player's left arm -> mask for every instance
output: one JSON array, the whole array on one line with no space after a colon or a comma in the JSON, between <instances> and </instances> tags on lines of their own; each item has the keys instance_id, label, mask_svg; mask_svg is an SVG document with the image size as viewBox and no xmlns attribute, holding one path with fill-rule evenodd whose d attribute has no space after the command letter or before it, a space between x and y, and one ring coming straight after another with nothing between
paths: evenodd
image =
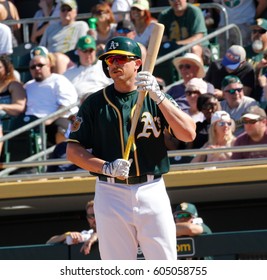
<instances>
[{"instance_id":1,"label":"player's left arm","mask_svg":"<svg viewBox=\"0 0 267 280\"><path fill-rule=\"evenodd\" d=\"M195 139L196 135L196 127L195 123L191 117L173 104L168 98L165 98L158 106L172 130L172 132L176 138L182 141L187 142L191 142Z\"/></svg>"}]
</instances>

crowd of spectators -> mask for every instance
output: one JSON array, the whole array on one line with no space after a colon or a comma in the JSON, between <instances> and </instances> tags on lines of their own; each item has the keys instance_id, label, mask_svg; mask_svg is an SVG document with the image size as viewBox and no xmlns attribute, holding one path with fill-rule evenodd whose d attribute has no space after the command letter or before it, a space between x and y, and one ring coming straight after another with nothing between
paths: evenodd
<instances>
[{"instance_id":1,"label":"crowd of spectators","mask_svg":"<svg viewBox=\"0 0 267 280\"><path fill-rule=\"evenodd\" d=\"M102 69L102 64L98 59L107 41L114 36L125 36L133 39L139 43L145 56L151 33L156 22L163 23L165 27L160 53L164 55L204 37L210 32L225 25L224 18L218 10L206 9L201 10L197 5L203 3L215 3L223 5L228 13L229 23L236 23L242 34L243 44L239 46L238 35L231 29L228 43L229 49L224 49L225 42L220 44L220 57L207 63L206 55L211 43L207 40L176 56L171 61L177 80L174 85L168 85L167 93L173 97L183 111L187 112L196 121L197 133L196 139L190 143L180 143L166 130L165 141L168 149L195 149L203 147L229 146L229 142L224 144L211 143L211 134L221 134L220 130L234 134L230 145L240 144L239 136L248 133L248 127L263 124L265 118L261 113L259 121L247 120L244 116L251 106L260 106L266 112L267 96L267 36L266 1L259 0L228 4L224 1L217 0L211 1L168 0L169 7L157 14L151 14L151 1L143 0L119 1L100 1L87 11L91 13L94 24L90 25L88 20L76 20L79 10L78 3L74 0L40 0L37 9L33 15L34 19L59 16L59 21L35 21L31 29L30 40L33 45L28 67L32 77L31 81L21 81L14 68L10 66L12 80L8 86L5 81L7 69L1 66L9 57L12 65L12 54L18 44L23 43L17 31L21 29L20 23L9 27L3 20L8 19L19 19L19 13L14 2L0 0L0 31L1 35L0 50L1 59L0 64L1 86L0 103L6 91L13 95L1 108L4 116L13 115L7 108L18 102L24 106L20 116L33 115L38 118L43 117L78 100L82 102L90 94L112 83L111 79L107 78ZM217 111L226 113L231 120L231 126L227 125L230 121L219 120L213 122ZM69 125L68 115L65 114L64 125L59 121L63 134ZM157 80L167 85L163 77L159 76ZM49 125L61 119L60 118L49 121ZM59 144L55 137L52 143ZM20 93L14 95L13 88ZM223 36L217 36L220 43ZM26 95L26 101L20 96ZM63 142L66 135L60 138ZM200 161L198 157L192 161ZM260 143L265 141L263 136ZM57 129L51 133L58 133ZM41 111L37 113L39 106ZM228 154L226 158L231 158Z\"/></svg>"}]
</instances>

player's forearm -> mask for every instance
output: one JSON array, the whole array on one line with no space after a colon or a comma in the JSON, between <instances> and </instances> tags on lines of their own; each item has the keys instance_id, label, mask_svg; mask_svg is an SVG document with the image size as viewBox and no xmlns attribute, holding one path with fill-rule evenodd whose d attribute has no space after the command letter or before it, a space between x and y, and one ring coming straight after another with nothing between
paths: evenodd
<instances>
[{"instance_id":1,"label":"player's forearm","mask_svg":"<svg viewBox=\"0 0 267 280\"><path fill-rule=\"evenodd\" d=\"M70 142L67 146L67 159L69 160L79 167L92 172L101 174L102 172L102 168L105 161L94 156L84 148L78 143L74 143Z\"/></svg>"},{"instance_id":2,"label":"player's forearm","mask_svg":"<svg viewBox=\"0 0 267 280\"><path fill-rule=\"evenodd\" d=\"M185 142L191 142L195 139L196 133L196 126L192 118L187 114L181 110L171 103L171 101L166 98L159 104L159 107L171 128L173 132L177 139L178 139Z\"/></svg>"}]
</instances>

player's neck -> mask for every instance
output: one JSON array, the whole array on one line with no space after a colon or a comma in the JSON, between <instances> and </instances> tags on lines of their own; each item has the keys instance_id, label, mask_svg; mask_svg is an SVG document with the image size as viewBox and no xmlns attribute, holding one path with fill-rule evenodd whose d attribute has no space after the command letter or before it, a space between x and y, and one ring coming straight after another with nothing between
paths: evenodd
<instances>
[{"instance_id":1,"label":"player's neck","mask_svg":"<svg viewBox=\"0 0 267 280\"><path fill-rule=\"evenodd\" d=\"M117 91L121 93L126 93L130 92L134 90L136 90L137 87L133 84L135 83L129 82L128 83L124 81L119 82L121 81L116 81L116 83L114 83L114 86L116 90Z\"/></svg>"}]
</instances>

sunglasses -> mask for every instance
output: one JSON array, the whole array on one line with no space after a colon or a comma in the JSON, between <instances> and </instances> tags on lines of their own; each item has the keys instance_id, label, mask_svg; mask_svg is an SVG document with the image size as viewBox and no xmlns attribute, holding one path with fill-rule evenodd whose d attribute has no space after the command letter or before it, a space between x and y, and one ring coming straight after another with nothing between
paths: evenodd
<instances>
[{"instance_id":1,"label":"sunglasses","mask_svg":"<svg viewBox=\"0 0 267 280\"><path fill-rule=\"evenodd\" d=\"M180 69L180 70L184 68L188 70L192 67L191 66L190 64L180 64L178 68Z\"/></svg>"},{"instance_id":2,"label":"sunglasses","mask_svg":"<svg viewBox=\"0 0 267 280\"><path fill-rule=\"evenodd\" d=\"M221 127L226 126L230 126L233 124L230 122L222 121L218 121L220 122L217 122L217 125Z\"/></svg>"},{"instance_id":3,"label":"sunglasses","mask_svg":"<svg viewBox=\"0 0 267 280\"><path fill-rule=\"evenodd\" d=\"M201 110L210 110L215 108L215 106L216 108L218 104L216 103L205 103L207 104L203 104Z\"/></svg>"},{"instance_id":4,"label":"sunglasses","mask_svg":"<svg viewBox=\"0 0 267 280\"><path fill-rule=\"evenodd\" d=\"M65 7L61 7L60 10L62 12L68 12L72 11L72 8L68 6L63 6Z\"/></svg>"},{"instance_id":5,"label":"sunglasses","mask_svg":"<svg viewBox=\"0 0 267 280\"><path fill-rule=\"evenodd\" d=\"M244 124L254 124L258 122L259 120L260 122L260 119L256 120L248 119L243 119L242 122Z\"/></svg>"},{"instance_id":6,"label":"sunglasses","mask_svg":"<svg viewBox=\"0 0 267 280\"><path fill-rule=\"evenodd\" d=\"M186 91L186 95L188 96L195 95L200 95L202 94L198 91Z\"/></svg>"},{"instance_id":7,"label":"sunglasses","mask_svg":"<svg viewBox=\"0 0 267 280\"><path fill-rule=\"evenodd\" d=\"M41 68L47 64L43 64L39 63L40 64L35 64L31 66L30 67L31 70L35 70L37 68Z\"/></svg>"},{"instance_id":8,"label":"sunglasses","mask_svg":"<svg viewBox=\"0 0 267 280\"><path fill-rule=\"evenodd\" d=\"M237 89L232 89L226 90L224 91L230 93L231 95L236 93L236 91L240 93L243 89L244 88L235 88Z\"/></svg>"},{"instance_id":9,"label":"sunglasses","mask_svg":"<svg viewBox=\"0 0 267 280\"><path fill-rule=\"evenodd\" d=\"M132 31L126 28L121 28L123 29L119 29L118 28L117 33L122 34L127 34L131 32Z\"/></svg>"},{"instance_id":10,"label":"sunglasses","mask_svg":"<svg viewBox=\"0 0 267 280\"><path fill-rule=\"evenodd\" d=\"M262 29L256 29L252 30L252 33L255 34L257 33L261 34L265 34L266 32L266 30Z\"/></svg>"},{"instance_id":11,"label":"sunglasses","mask_svg":"<svg viewBox=\"0 0 267 280\"><path fill-rule=\"evenodd\" d=\"M93 214L87 214L87 218L90 219L95 219L95 215Z\"/></svg>"},{"instance_id":12,"label":"sunglasses","mask_svg":"<svg viewBox=\"0 0 267 280\"><path fill-rule=\"evenodd\" d=\"M192 218L192 215L188 213L178 213L180 214L176 214L175 217L177 219L188 218Z\"/></svg>"},{"instance_id":13,"label":"sunglasses","mask_svg":"<svg viewBox=\"0 0 267 280\"><path fill-rule=\"evenodd\" d=\"M111 55L113 56L108 56L105 60L106 64L109 66L113 64L115 60L118 64L124 64L131 61L136 59L137 58L128 56L120 55Z\"/></svg>"},{"instance_id":14,"label":"sunglasses","mask_svg":"<svg viewBox=\"0 0 267 280\"><path fill-rule=\"evenodd\" d=\"M94 14L94 15L98 16L102 16L102 15L106 14L106 11L100 10L99 11L95 11Z\"/></svg>"}]
</instances>

